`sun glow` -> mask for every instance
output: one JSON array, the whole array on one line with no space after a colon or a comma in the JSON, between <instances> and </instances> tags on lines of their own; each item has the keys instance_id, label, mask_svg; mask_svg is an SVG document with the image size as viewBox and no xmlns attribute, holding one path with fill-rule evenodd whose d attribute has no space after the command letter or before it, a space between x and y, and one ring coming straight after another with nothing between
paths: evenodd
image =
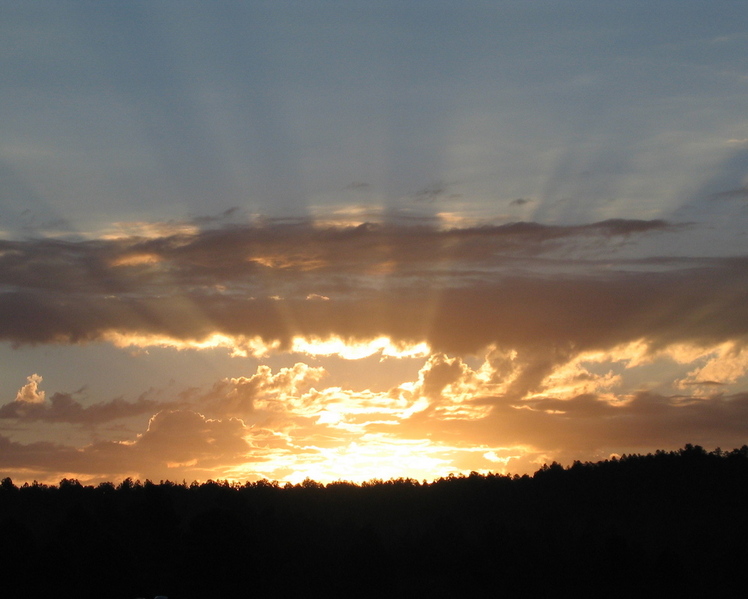
<instances>
[{"instance_id":1,"label":"sun glow","mask_svg":"<svg viewBox=\"0 0 748 599\"><path fill-rule=\"evenodd\" d=\"M183 340L164 336L124 333L117 331L107 331L102 335L102 339L118 347L123 348L137 347L141 348L154 347L162 347L180 350L202 350L224 348L229 350L231 355L235 357L253 357L258 358L265 357L280 346L280 341L267 343L260 337L232 337L218 333L214 333L202 340L192 339Z\"/></svg>"},{"instance_id":2,"label":"sun glow","mask_svg":"<svg viewBox=\"0 0 748 599\"><path fill-rule=\"evenodd\" d=\"M356 360L368 357L377 353L381 353L382 357L401 358L420 358L429 355L431 348L424 342L411 344L405 343L393 343L389 337L383 336L367 341L346 340L337 336L332 336L325 339L314 337L308 338L297 336L292 339L292 351L315 356L331 356L336 355L347 360Z\"/></svg>"},{"instance_id":3,"label":"sun glow","mask_svg":"<svg viewBox=\"0 0 748 599\"><path fill-rule=\"evenodd\" d=\"M361 482L379 478L384 479L402 477L404 472L411 478L433 478L437 476L446 476L450 471L450 460L437 455L445 450L427 440L400 440L383 435L364 435L360 440L351 442L346 446L331 448L307 448L316 450L315 460L308 463L299 460L294 469L286 478L290 483L298 483L307 478L320 482L330 482L336 480L345 480L353 482Z\"/></svg>"},{"instance_id":4,"label":"sun glow","mask_svg":"<svg viewBox=\"0 0 748 599\"><path fill-rule=\"evenodd\" d=\"M280 254L276 255L254 256L247 257L248 262L255 263L271 269L296 269L302 271L310 271L322 268L326 266L327 262L313 256L293 255Z\"/></svg>"},{"instance_id":5,"label":"sun glow","mask_svg":"<svg viewBox=\"0 0 748 599\"><path fill-rule=\"evenodd\" d=\"M113 267L132 266L152 265L160 262L164 259L157 254L151 253L135 253L122 256L114 260L109 265Z\"/></svg>"},{"instance_id":6,"label":"sun glow","mask_svg":"<svg viewBox=\"0 0 748 599\"><path fill-rule=\"evenodd\" d=\"M452 475L466 475L471 471L509 473L536 469L549 456L541 456L536 448L522 445L506 447L481 445L477 446L445 444L428 439L402 439L393 434L380 432L363 434L345 443L328 446L313 443L295 447L291 450L271 450L264 453L261 460L238 465L226 472L228 478L234 480L265 478L283 483L298 484L308 479L324 484L339 481L359 483L375 480L406 478L431 481Z\"/></svg>"},{"instance_id":7,"label":"sun glow","mask_svg":"<svg viewBox=\"0 0 748 599\"><path fill-rule=\"evenodd\" d=\"M202 339L178 339L166 336L139 334L111 330L102 333L102 340L121 348L134 347L167 347L179 350L200 350L222 348L228 349L232 356L262 358L282 349L281 340L266 341L260 337L231 336L219 333L214 333ZM291 339L290 352L319 357L337 356L347 360L363 359L378 353L384 358L422 358L430 355L430 348L425 342L415 343L395 343L389 337L383 336L369 340L348 340L335 336L325 338L296 336Z\"/></svg>"}]
</instances>

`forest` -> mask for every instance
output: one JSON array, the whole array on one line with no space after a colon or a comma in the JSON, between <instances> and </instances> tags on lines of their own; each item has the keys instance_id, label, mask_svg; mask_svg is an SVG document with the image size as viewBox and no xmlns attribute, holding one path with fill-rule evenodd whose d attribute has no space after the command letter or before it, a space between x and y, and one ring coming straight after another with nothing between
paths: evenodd
<instances>
[{"instance_id":1,"label":"forest","mask_svg":"<svg viewBox=\"0 0 748 599\"><path fill-rule=\"evenodd\" d=\"M599 462L545 465L531 476L488 474L452 475L428 483L409 479L373 480L359 485L341 481L324 485L311 480L295 485L260 480L243 484L215 481L184 483L127 480L90 486L65 478L57 486L35 483L16 486L9 477L0 483L0 563L4 596L132 599L162 595L171 599L322 596L331 597L554 597L567 594L579 597L744 597L748 574L748 445L728 452L687 445L681 450L622 456Z\"/></svg>"}]
</instances>

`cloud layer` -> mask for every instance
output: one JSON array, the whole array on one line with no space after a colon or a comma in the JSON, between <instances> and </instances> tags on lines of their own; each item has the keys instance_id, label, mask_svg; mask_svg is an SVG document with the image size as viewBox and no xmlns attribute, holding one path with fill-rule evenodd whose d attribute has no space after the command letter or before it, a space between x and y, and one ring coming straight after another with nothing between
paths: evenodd
<instances>
[{"instance_id":1,"label":"cloud layer","mask_svg":"<svg viewBox=\"0 0 748 599\"><path fill-rule=\"evenodd\" d=\"M238 345L258 338L267 346L291 347L295 336L323 339L369 340L385 336L397 343L425 342L441 352L478 351L489 344L532 345L538 342L579 346L616 343L644 336L719 337L727 327L737 335L746 332L746 310L742 301L746 285L745 260L625 259L615 255L635 236L676 230L667 223L619 220L572 227L548 226L526 223L444 231L432 226L371 225L320 227L310 222L224 228L163 237L84 241L45 240L3 243L0 247L0 307L7 316L0 323L0 338L15 343L72 343L111 339L195 344L226 337Z\"/></svg>"},{"instance_id":2,"label":"cloud layer","mask_svg":"<svg viewBox=\"0 0 748 599\"><path fill-rule=\"evenodd\" d=\"M686 255L657 256L646 250L647 239L688 235L690 228L659 221L610 221L567 227L525 223L450 230L433 221L325 225L305 220L277 221L92 240L4 241L0 246L0 338L15 344L110 342L123 347L224 348L236 355L266 356L292 354L297 363L274 370L262 363L252 373L226 378L164 398L91 400L77 393L42 390L43 377L31 373L14 398L0 406L0 423L4 423L2 470L43 479L73 473L95 480L133 475L142 478L227 478L326 479L408 475L427 478L458 470L529 471L548 458L592 458L612 452L696 443L738 445L745 434L748 315L748 264L744 257L698 258ZM384 391L329 385L324 360L336 356L353 360L371 356L420 362L419 374ZM94 431L90 442L19 441L15 429L42 436L43 426Z\"/></svg>"}]
</instances>

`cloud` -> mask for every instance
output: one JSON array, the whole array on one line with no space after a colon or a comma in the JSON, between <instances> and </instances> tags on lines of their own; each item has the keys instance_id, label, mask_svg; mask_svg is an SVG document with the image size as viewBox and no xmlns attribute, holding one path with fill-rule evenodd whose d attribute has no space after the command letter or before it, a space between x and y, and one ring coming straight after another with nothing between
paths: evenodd
<instances>
[{"instance_id":1,"label":"cloud","mask_svg":"<svg viewBox=\"0 0 748 599\"><path fill-rule=\"evenodd\" d=\"M120 480L125 477L179 480L183 478L204 480L217 477L223 470L247 461L251 458L252 446L246 439L251 433L239 419L212 420L190 410L167 410L156 413L151 419L146 430L132 442L99 441L80 448L50 442L18 443L0 435L0 469L6 472L17 470L43 480L54 482L68 473L74 473L85 480Z\"/></svg>"},{"instance_id":2,"label":"cloud","mask_svg":"<svg viewBox=\"0 0 748 599\"><path fill-rule=\"evenodd\" d=\"M146 430L131 447L131 451L138 453L141 462L145 454L155 461L174 467L179 464L195 465L199 464L208 466L216 462L232 462L248 453L250 446L245 437L248 431L241 420L232 418L220 420L210 420L198 413L188 410L162 411L152 417Z\"/></svg>"},{"instance_id":3,"label":"cloud","mask_svg":"<svg viewBox=\"0 0 748 599\"><path fill-rule=\"evenodd\" d=\"M426 406L418 400L413 407L413 412L442 419L483 419L491 409L484 406L475 404L472 400L475 396L488 392L490 378L485 369L474 371L458 357L451 358L443 354L431 355L419 372L417 381L412 387L412 393L414 397L426 400Z\"/></svg>"},{"instance_id":4,"label":"cloud","mask_svg":"<svg viewBox=\"0 0 748 599\"><path fill-rule=\"evenodd\" d=\"M741 187L712 194L710 198L714 200L748 200L748 187Z\"/></svg>"},{"instance_id":5,"label":"cloud","mask_svg":"<svg viewBox=\"0 0 748 599\"><path fill-rule=\"evenodd\" d=\"M447 185L441 181L427 186L412 194L412 199L419 202L433 202L446 194L447 190Z\"/></svg>"},{"instance_id":6,"label":"cloud","mask_svg":"<svg viewBox=\"0 0 748 599\"><path fill-rule=\"evenodd\" d=\"M120 398L84 406L73 398L72 394L56 392L47 401L45 392L38 388L44 378L36 374L27 377L28 383L19 390L15 400L0 406L0 419L15 419L22 422L32 422L69 423L93 425L144 414L150 414L169 405L145 398L144 394L134 402L128 402Z\"/></svg>"},{"instance_id":7,"label":"cloud","mask_svg":"<svg viewBox=\"0 0 748 599\"><path fill-rule=\"evenodd\" d=\"M516 398L541 389L555 369L584 353L642 341L652 352L678 343L710 346L726 342L742 345L748 337L748 269L743 257L717 259L617 257L618 242L666 232L677 235L682 229L661 221L611 220L584 225L564 227L526 223L448 230L428 226L364 225L353 227L317 227L311 222L227 227L166 237L70 242L43 240L0 243L0 309L6 317L0 323L0 338L15 343L80 343L103 340L122 346L162 345L181 349L225 347L235 354L260 356L281 351L360 358L378 352L383 356L410 356L443 353L450 356L481 355L490 347L502 356L514 351L504 383ZM587 391L596 392L606 379L579 371L576 378L587 376Z\"/></svg>"},{"instance_id":8,"label":"cloud","mask_svg":"<svg viewBox=\"0 0 748 599\"><path fill-rule=\"evenodd\" d=\"M33 404L42 404L45 399L45 392L39 390L39 386L44 378L37 374L33 374L27 377L28 383L19 390L16 397L15 403L24 405Z\"/></svg>"},{"instance_id":9,"label":"cloud","mask_svg":"<svg viewBox=\"0 0 748 599\"><path fill-rule=\"evenodd\" d=\"M708 178L702 183L694 196L695 199L726 200L745 199L746 193L746 174L748 167L748 147L741 143L737 143L714 167Z\"/></svg>"},{"instance_id":10,"label":"cloud","mask_svg":"<svg viewBox=\"0 0 748 599\"><path fill-rule=\"evenodd\" d=\"M571 227L524 223L455 229L440 229L430 221L330 226L303 219L84 241L38 240L0 242L0 339L19 344L109 342L121 346L163 345L180 349L226 348L236 355L295 354L293 365L275 370L261 364L253 374L222 379L204 388L187 390L169 402L155 402L147 393L132 403L119 399L86 405L71 393L44 394L39 375L30 376L14 400L0 407L0 417L19 421L27 432L39 423L85 424L98 435L100 425L136 415L153 416L142 435L74 447L7 440L6 466L43 474L80 472L92 477L134 474L155 478L292 477L330 471L320 464L336 463L347 472L357 451L375 463L377 452L401 451L402 463L419 464L418 451L435 469L504 463L507 468L576 450L585 454L695 442L728 446L740 438L746 399L735 391L748 370L748 263L745 257L715 258L637 253L639 241L666 233L676 238L688 230L662 221L610 220ZM315 360L331 357L424 360L419 373L384 392L325 385L326 369L297 360L303 353ZM655 363L673 376L654 385L642 375Z\"/></svg>"},{"instance_id":11,"label":"cloud","mask_svg":"<svg viewBox=\"0 0 748 599\"><path fill-rule=\"evenodd\" d=\"M499 285L510 270L541 267L555 252L588 251L590 240L601 246L634 235L672 230L665 222L617 220L572 227L557 227L527 223L443 231L429 226L396 226L365 224L355 227L316 228L311 222L265 226L232 227L146 239L141 237L77 242L46 240L0 243L0 304L8 316L0 326L0 338L19 343L76 342L102 338L107 332L126 331L132 334L169 336L178 339L202 339L211 334L279 337L278 318L287 320L283 328L295 327L289 320L297 306L266 305L267 298L280 297L292 302L309 297L327 297L330 311L360 303L397 301L404 290L418 288L425 282L446 290L476 287L476 280ZM267 327L242 324L216 315L225 308L231 315L248 309L269 318ZM587 258L578 260L579 268L595 267ZM310 307L308 317L322 316L319 307ZM340 336L346 337L346 328L330 322Z\"/></svg>"},{"instance_id":12,"label":"cloud","mask_svg":"<svg viewBox=\"0 0 748 599\"><path fill-rule=\"evenodd\" d=\"M314 287L338 289L342 282L333 277L342 274L365 279L382 272L383 265L390 265L386 272L397 277L437 275L447 266L453 276L464 268L495 267L534 257L578 249L588 251L591 240L597 242L597 251L617 239L648 233L675 231L679 229L662 221L612 220L569 227L524 223L445 230L434 227L428 219L408 226L366 223L356 226L320 227L309 221L217 228L158 235L159 224L152 224L152 237L135 236L83 241L44 239L25 241L0 241L0 289L12 294L63 293L83 300L93 298L145 298L167 294L192 296L248 294L258 297L299 295L303 285L305 294L327 294Z\"/></svg>"},{"instance_id":13,"label":"cloud","mask_svg":"<svg viewBox=\"0 0 748 599\"><path fill-rule=\"evenodd\" d=\"M640 391L621 403L610 403L609 398L587 393L567 400L548 397L519 401L504 397L485 397L478 399L492 406L492 412L485 418L447 421L415 417L408 424L408 434L414 436L422 435L432 439L467 438L473 446L527 448L520 453L544 454L550 461L560 455L581 457L616 452L645 452L664 447L676 447L692 441L707 446L737 447L743 443L748 430L748 398L745 393L707 396L664 395Z\"/></svg>"},{"instance_id":14,"label":"cloud","mask_svg":"<svg viewBox=\"0 0 748 599\"><path fill-rule=\"evenodd\" d=\"M42 480L54 480L59 473L74 472L89 472L86 461L81 459L81 454L77 448L46 441L39 441L26 444L14 441L5 436L0 434L0 468L5 472L10 473L15 472L32 473Z\"/></svg>"},{"instance_id":15,"label":"cloud","mask_svg":"<svg viewBox=\"0 0 748 599\"><path fill-rule=\"evenodd\" d=\"M418 383L416 389L423 396L433 400L441 398L445 392L454 391L456 386L470 385L474 386L474 373L458 358L450 358L442 354L438 354L430 357L424 367L420 370Z\"/></svg>"},{"instance_id":16,"label":"cloud","mask_svg":"<svg viewBox=\"0 0 748 599\"><path fill-rule=\"evenodd\" d=\"M699 385L708 386L721 385L733 383L745 375L748 370L748 348L735 343L724 343L716 347L707 349L702 356L699 356L699 360L694 360L698 365L677 383L680 387ZM698 363L705 358L709 358L703 365Z\"/></svg>"},{"instance_id":17,"label":"cloud","mask_svg":"<svg viewBox=\"0 0 748 599\"><path fill-rule=\"evenodd\" d=\"M150 414L163 405L158 402L141 397L132 403L120 398L116 398L107 402L96 403L85 407L75 400L69 393L54 393L48 402L31 404L17 400L0 406L0 419L15 419L26 422L36 421L66 423L87 424L98 424L145 414Z\"/></svg>"},{"instance_id":18,"label":"cloud","mask_svg":"<svg viewBox=\"0 0 748 599\"><path fill-rule=\"evenodd\" d=\"M532 471L545 461L601 458L611 451L645 451L692 442L708 445L735 446L748 432L748 396L744 393L722 394L668 394L617 389L619 382L593 372L593 366L612 360L635 362L639 349L632 347L628 353L619 349L609 354L587 354L558 365L541 380L536 392L518 397L512 385L517 354L491 349L482 364L473 368L460 358L437 353L427 358L415 379L384 392L358 391L337 387L315 388L325 374L324 369L301 363L274 371L262 364L252 376L223 379L204 391L190 390L179 396L180 409L157 409L144 432L127 441L96 441L79 447L48 443L20 443L0 437L0 469L52 482L71 473L87 480L118 480L127 476L152 479L269 478L297 481L309 476L328 481L343 477L358 480L385 475L431 477L462 470ZM60 399L49 408L50 421L55 410L81 413ZM574 389L592 390L573 394Z\"/></svg>"},{"instance_id":19,"label":"cloud","mask_svg":"<svg viewBox=\"0 0 748 599\"><path fill-rule=\"evenodd\" d=\"M273 407L301 394L326 375L324 368L312 367L302 363L296 363L293 367L280 369L275 375L267 365L259 365L256 373L250 377L240 377L220 380L208 392L191 399L212 413L224 416L246 416L254 411L256 402L261 409L274 411Z\"/></svg>"},{"instance_id":20,"label":"cloud","mask_svg":"<svg viewBox=\"0 0 748 599\"><path fill-rule=\"evenodd\" d=\"M239 341L261 338L266 345L284 349L292 347L295 337L326 339L334 336L347 340L369 341L385 336L395 343L425 343L434 350L451 354L475 353L490 345L537 354L538 359L556 361L553 355L593 348L609 347L644 337L659 345L694 340L714 341L744 338L748 331L748 309L744 301L748 280L743 262L727 260L710 267L660 273L636 272L575 276L502 276L493 281L460 277L451 284L432 288L399 286L395 282L382 289L359 289L340 298L329 292L330 301L310 302L304 297L279 300L196 293L187 296L143 297L126 295L109 297L14 293L0 294L0 307L6 316L0 324L0 335L8 341L29 343L58 342L72 343L106 339L115 331L125 341L130 334L134 344L148 343L148 336L197 344L217 334Z\"/></svg>"}]
</instances>

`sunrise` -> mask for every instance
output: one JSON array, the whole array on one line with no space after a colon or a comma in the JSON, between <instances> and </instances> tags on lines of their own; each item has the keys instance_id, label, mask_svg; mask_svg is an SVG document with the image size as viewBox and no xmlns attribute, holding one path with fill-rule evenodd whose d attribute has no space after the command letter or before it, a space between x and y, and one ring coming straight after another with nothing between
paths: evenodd
<instances>
[{"instance_id":1,"label":"sunrise","mask_svg":"<svg viewBox=\"0 0 748 599\"><path fill-rule=\"evenodd\" d=\"M452 473L530 473L549 461L589 460L698 442L707 447L737 447L746 440L746 206L745 33L737 26L739 9L658 3L645 15L636 3L521 8L514 3L362 5L238 3L177 5L170 3L52 3L34 8L5 2L0 270L3 472L15 480L55 482L65 475L93 483L125 479L331 481L405 476L429 480Z\"/></svg>"},{"instance_id":2,"label":"sunrise","mask_svg":"<svg viewBox=\"0 0 748 599\"><path fill-rule=\"evenodd\" d=\"M408 481L409 489L454 480L522 480L552 465L562 468L695 447L719 458L748 443L748 56L747 7L729 1L525 2L330 2L0 1L1 122L0 155L0 474L8 489L61 484L120 489L145 484L200 485L219 481L228 488L369 488L373 481Z\"/></svg>"}]
</instances>

